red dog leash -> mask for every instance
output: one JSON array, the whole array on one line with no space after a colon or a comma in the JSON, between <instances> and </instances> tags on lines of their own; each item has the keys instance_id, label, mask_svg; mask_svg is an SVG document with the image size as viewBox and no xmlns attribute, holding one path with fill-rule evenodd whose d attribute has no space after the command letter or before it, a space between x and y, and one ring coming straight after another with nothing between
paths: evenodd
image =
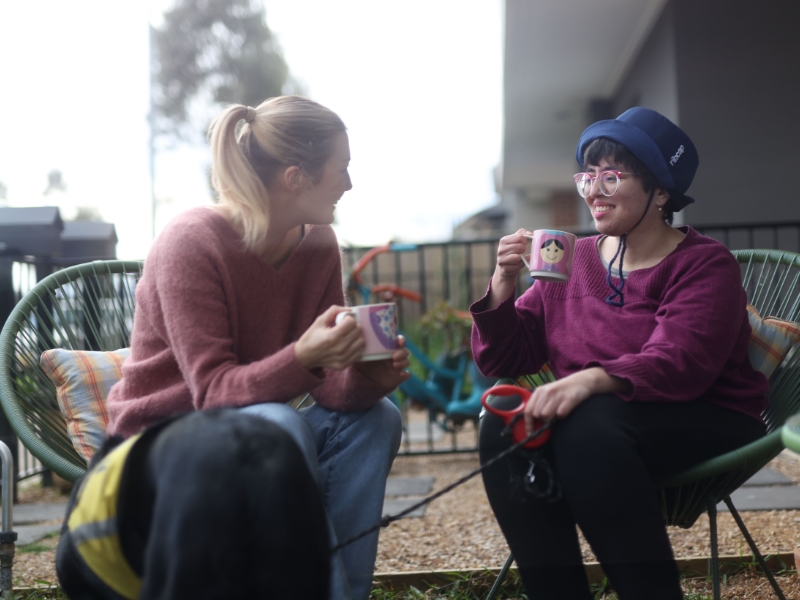
<instances>
[{"instance_id":1,"label":"red dog leash","mask_svg":"<svg viewBox=\"0 0 800 600\"><path fill-rule=\"evenodd\" d=\"M481 398L482 405L490 412L501 418L512 433L512 439L515 444L525 440L524 448L533 449L542 446L549 438L550 433L549 428L545 429L542 434L532 438L527 435L523 415L525 407L532 394L531 390L512 385L504 384L488 389ZM521 404L512 410L499 410L487 402L490 395L504 397L521 396ZM534 419L534 428L536 432L544 427L545 423L539 419Z\"/></svg>"}]
</instances>

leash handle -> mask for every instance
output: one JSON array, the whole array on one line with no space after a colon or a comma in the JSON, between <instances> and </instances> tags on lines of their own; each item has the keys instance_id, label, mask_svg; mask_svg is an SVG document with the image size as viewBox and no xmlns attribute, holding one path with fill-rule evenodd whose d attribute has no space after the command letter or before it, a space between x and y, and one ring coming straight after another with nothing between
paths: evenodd
<instances>
[{"instance_id":1,"label":"leash handle","mask_svg":"<svg viewBox=\"0 0 800 600\"><path fill-rule=\"evenodd\" d=\"M487 389L482 396L481 403L488 411L502 419L507 427L512 427L512 439L514 443L520 443L528 437L525 427L525 423L522 414L527 403L531 396L532 392L524 388L508 384L504 384ZM489 396L514 397L520 397L521 401L520 405L510 410L501 410L491 405L488 401ZM523 448L533 449L541 446L549 439L550 432L549 428L540 435L532 439ZM545 424L542 420L534 419L534 428L538 430Z\"/></svg>"}]
</instances>

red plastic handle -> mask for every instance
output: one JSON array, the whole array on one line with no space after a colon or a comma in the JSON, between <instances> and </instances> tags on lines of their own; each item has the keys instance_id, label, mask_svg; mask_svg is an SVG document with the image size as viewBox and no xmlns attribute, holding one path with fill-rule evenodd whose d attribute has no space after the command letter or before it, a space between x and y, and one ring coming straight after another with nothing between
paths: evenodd
<instances>
[{"instance_id":1,"label":"red plastic handle","mask_svg":"<svg viewBox=\"0 0 800 600\"><path fill-rule=\"evenodd\" d=\"M481 403L487 410L503 419L507 427L515 417L523 412L526 404L531 395L531 391L517 386L504 384L486 390L482 396ZM520 405L510 410L500 410L490 405L487 400L489 396L497 396L506 397L517 396L521 398ZM525 428L525 422L523 418L519 418L513 425L512 434L513 443L518 443L524 440L528 435ZM544 444L550 436L549 429L523 446L530 449L536 448ZM543 420L535 419L534 424L535 429L541 428L545 424Z\"/></svg>"}]
</instances>

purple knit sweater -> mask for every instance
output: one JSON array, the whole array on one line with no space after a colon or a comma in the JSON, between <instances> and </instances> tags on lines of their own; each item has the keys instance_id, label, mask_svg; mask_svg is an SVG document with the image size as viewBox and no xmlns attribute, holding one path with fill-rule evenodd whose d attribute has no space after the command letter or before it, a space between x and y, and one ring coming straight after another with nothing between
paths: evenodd
<instances>
[{"instance_id":1,"label":"purple knit sweater","mask_svg":"<svg viewBox=\"0 0 800 600\"><path fill-rule=\"evenodd\" d=\"M558 378L598 365L611 375L628 380L633 385L630 394L619 394L624 400L675 402L688 401L702 397L709 402L758 418L766 403L767 379L751 367L747 352L751 330L746 311L746 298L738 264L725 246L684 226L686 236L672 253L654 267L633 271L626 276L624 308L610 306L604 302L611 291L606 282L606 271L597 252L597 237L578 240L572 276L566 284L537 282L514 303L513 296L493 310L487 310L488 294L470 307L474 318L472 346L477 365L486 376L513 376L537 372L547 360Z\"/></svg>"},{"instance_id":2,"label":"purple knit sweater","mask_svg":"<svg viewBox=\"0 0 800 600\"><path fill-rule=\"evenodd\" d=\"M197 208L180 215L165 228L149 252L142 278L136 289L137 306L132 335L131 356L122 364L123 379L109 392L109 433L128 436L164 418L194 410L288 400L310 391L319 404L337 410L367 409L388 392L350 367L341 371L322 369L308 370L295 358L294 343L318 315L334 304L344 305L340 255L335 235L329 226L312 226L288 260L278 270L244 249L240 238L222 216L207 208Z\"/></svg>"}]
</instances>

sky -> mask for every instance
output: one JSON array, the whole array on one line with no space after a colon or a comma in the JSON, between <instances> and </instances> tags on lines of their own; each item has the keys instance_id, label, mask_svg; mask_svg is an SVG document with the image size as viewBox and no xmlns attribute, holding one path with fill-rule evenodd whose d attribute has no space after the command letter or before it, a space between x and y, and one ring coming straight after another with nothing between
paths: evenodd
<instances>
[{"instance_id":1,"label":"sky","mask_svg":"<svg viewBox=\"0 0 800 600\"><path fill-rule=\"evenodd\" d=\"M502 116L502 0L406 0L402 2L367 0L265 0L267 23L275 35L294 78L300 82L309 97L339 113L349 130L352 160L350 171L354 188L338 203L335 230L343 245L381 245L391 240L420 242L448 240L454 224L496 202L492 171L500 160ZM158 23L171 1L43 0L36 2L0 2L0 180L7 188L6 203L11 206L57 205L68 218L79 205L97 207L103 219L116 225L119 258L144 258L152 240L152 223L148 112L148 22ZM211 202L205 172L211 160L206 146L178 146L155 154L156 233L180 211ZM49 171L60 169L67 189L46 194Z\"/></svg>"}]
</instances>

